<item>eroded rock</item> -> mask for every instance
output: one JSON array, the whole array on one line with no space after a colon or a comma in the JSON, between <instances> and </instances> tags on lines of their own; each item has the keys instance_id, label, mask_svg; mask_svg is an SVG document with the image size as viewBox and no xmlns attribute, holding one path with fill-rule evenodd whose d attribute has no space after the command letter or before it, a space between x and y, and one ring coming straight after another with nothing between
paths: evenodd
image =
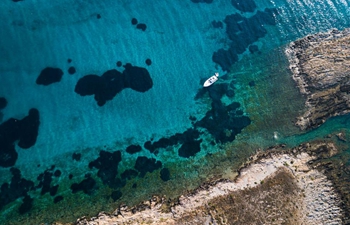
<instances>
[{"instance_id":1,"label":"eroded rock","mask_svg":"<svg viewBox=\"0 0 350 225\"><path fill-rule=\"evenodd\" d=\"M306 110L304 114L297 119L296 125L305 130L317 127L324 123L327 119L334 116L346 114L350 112L350 83L349 79L350 69L350 29L346 29L342 31L332 30L326 33L322 33L310 35L291 43L286 50L286 54L289 58L290 68L293 73L293 78L297 84L301 93L306 96Z\"/></svg>"}]
</instances>

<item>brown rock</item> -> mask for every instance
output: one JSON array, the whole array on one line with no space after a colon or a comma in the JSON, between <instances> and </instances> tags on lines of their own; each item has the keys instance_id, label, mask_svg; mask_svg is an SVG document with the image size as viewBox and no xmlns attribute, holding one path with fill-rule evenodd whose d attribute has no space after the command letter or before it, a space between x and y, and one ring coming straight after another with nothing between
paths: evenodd
<instances>
[{"instance_id":1,"label":"brown rock","mask_svg":"<svg viewBox=\"0 0 350 225\"><path fill-rule=\"evenodd\" d=\"M306 95L306 112L297 119L296 125L305 130L317 127L322 124L330 117L338 115L342 115L350 112L350 86L349 82L350 68L350 29L346 29L342 31L335 30L325 33L310 35L291 43L286 50L290 63L290 68L293 73L293 78L297 84L301 93Z\"/></svg>"}]
</instances>

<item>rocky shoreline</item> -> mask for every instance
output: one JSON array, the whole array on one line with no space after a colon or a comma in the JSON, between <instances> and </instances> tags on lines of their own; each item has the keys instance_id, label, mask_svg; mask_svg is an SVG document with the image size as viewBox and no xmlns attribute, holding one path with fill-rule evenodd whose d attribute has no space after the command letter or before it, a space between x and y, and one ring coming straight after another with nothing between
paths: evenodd
<instances>
[{"instance_id":1,"label":"rocky shoreline","mask_svg":"<svg viewBox=\"0 0 350 225\"><path fill-rule=\"evenodd\" d=\"M326 33L320 33L307 36L291 43L285 51L290 63L290 69L293 74L293 78L297 84L301 93L306 96L306 112L298 118L296 123L302 130L306 130L317 127L325 122L328 118L339 115L343 115L350 112L350 36L350 29L345 29L341 31L334 29Z\"/></svg>"},{"instance_id":2,"label":"rocky shoreline","mask_svg":"<svg viewBox=\"0 0 350 225\"><path fill-rule=\"evenodd\" d=\"M88 218L84 217L77 220L74 225L161 224L284 224L350 224L350 164L346 163L350 157L346 154L342 155L342 151L348 148L347 132L342 132L329 135L321 140L304 143L294 148L288 149L282 145L259 151L253 155L249 159L238 171L235 180L219 179L205 183L193 191L185 194L176 199L169 199L165 196L155 196L133 207L122 205L113 212L101 212L96 217ZM342 31L334 30L324 33L309 35L290 44L286 50L294 80L297 84L300 91L306 98L305 107L305 113L297 119L296 125L302 130L309 130L319 126L332 116L350 113L350 28Z\"/></svg>"},{"instance_id":3,"label":"rocky shoreline","mask_svg":"<svg viewBox=\"0 0 350 225\"><path fill-rule=\"evenodd\" d=\"M330 174L339 173L337 169L327 175L325 171L332 164L330 161L324 162L340 152L331 138L325 141L317 141L306 143L291 149L286 149L283 145L270 148L264 151L260 151L250 157L249 161L240 168L234 181L222 179L206 183L192 192L172 201L164 197L154 196L150 199L130 208L122 205L112 213L101 212L98 216L91 218L81 218L74 224L81 225L143 224L232 224L232 221L236 224L339 224L349 222L347 212L349 208L341 190L347 190L346 186L336 187L332 181Z\"/></svg>"}]
</instances>

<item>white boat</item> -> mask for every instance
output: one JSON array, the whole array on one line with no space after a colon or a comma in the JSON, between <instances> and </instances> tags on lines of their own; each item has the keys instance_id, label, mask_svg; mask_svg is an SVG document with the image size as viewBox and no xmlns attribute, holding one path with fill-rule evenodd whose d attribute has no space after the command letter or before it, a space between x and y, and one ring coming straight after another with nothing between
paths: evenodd
<instances>
[{"instance_id":1,"label":"white boat","mask_svg":"<svg viewBox=\"0 0 350 225\"><path fill-rule=\"evenodd\" d=\"M208 87L210 86L218 80L219 73L216 72L216 73L204 82L203 87Z\"/></svg>"}]
</instances>

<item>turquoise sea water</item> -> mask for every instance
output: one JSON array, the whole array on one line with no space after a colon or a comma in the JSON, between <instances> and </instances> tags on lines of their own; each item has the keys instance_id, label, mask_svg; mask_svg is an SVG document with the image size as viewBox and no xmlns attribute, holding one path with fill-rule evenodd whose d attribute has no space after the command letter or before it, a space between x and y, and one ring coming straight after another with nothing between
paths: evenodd
<instances>
[{"instance_id":1,"label":"turquoise sea water","mask_svg":"<svg viewBox=\"0 0 350 225\"><path fill-rule=\"evenodd\" d=\"M0 167L0 200L1 224L37 224L57 221L70 222L81 216L112 210L122 203L133 205L155 194L166 195L172 198L212 177L227 176L253 151L283 142L293 146L349 127L349 117L345 116L332 119L316 130L303 134L292 124L296 116L302 113L304 100L292 82L284 49L289 42L311 33L350 27L350 1L340 0L314 1L300 0L252 1L218 0L196 3L192 1L110 1L51 1L25 0L16 2L8 0L1 3L0 74L0 97L6 98L7 104L0 112L1 156L3 162L10 162L10 152L18 155L15 161ZM59 81L44 85L36 83L41 71L48 67L59 69L64 73ZM38 111L40 124L19 122L26 125L16 126L17 121L8 125L12 118L22 121L33 107ZM220 72L220 80L209 89L202 89L202 82L215 72ZM93 75L95 80L86 82L77 92L77 87L87 75ZM19 143L34 139L36 141L25 148ZM113 79L102 74L113 69ZM76 73L70 74L69 67L74 67ZM278 133L279 139L273 139L274 132ZM133 66L130 70L124 67L129 63ZM116 86L124 86L111 94ZM107 99L101 107L101 97ZM99 98L93 96L97 89Z\"/></svg>"}]
</instances>

